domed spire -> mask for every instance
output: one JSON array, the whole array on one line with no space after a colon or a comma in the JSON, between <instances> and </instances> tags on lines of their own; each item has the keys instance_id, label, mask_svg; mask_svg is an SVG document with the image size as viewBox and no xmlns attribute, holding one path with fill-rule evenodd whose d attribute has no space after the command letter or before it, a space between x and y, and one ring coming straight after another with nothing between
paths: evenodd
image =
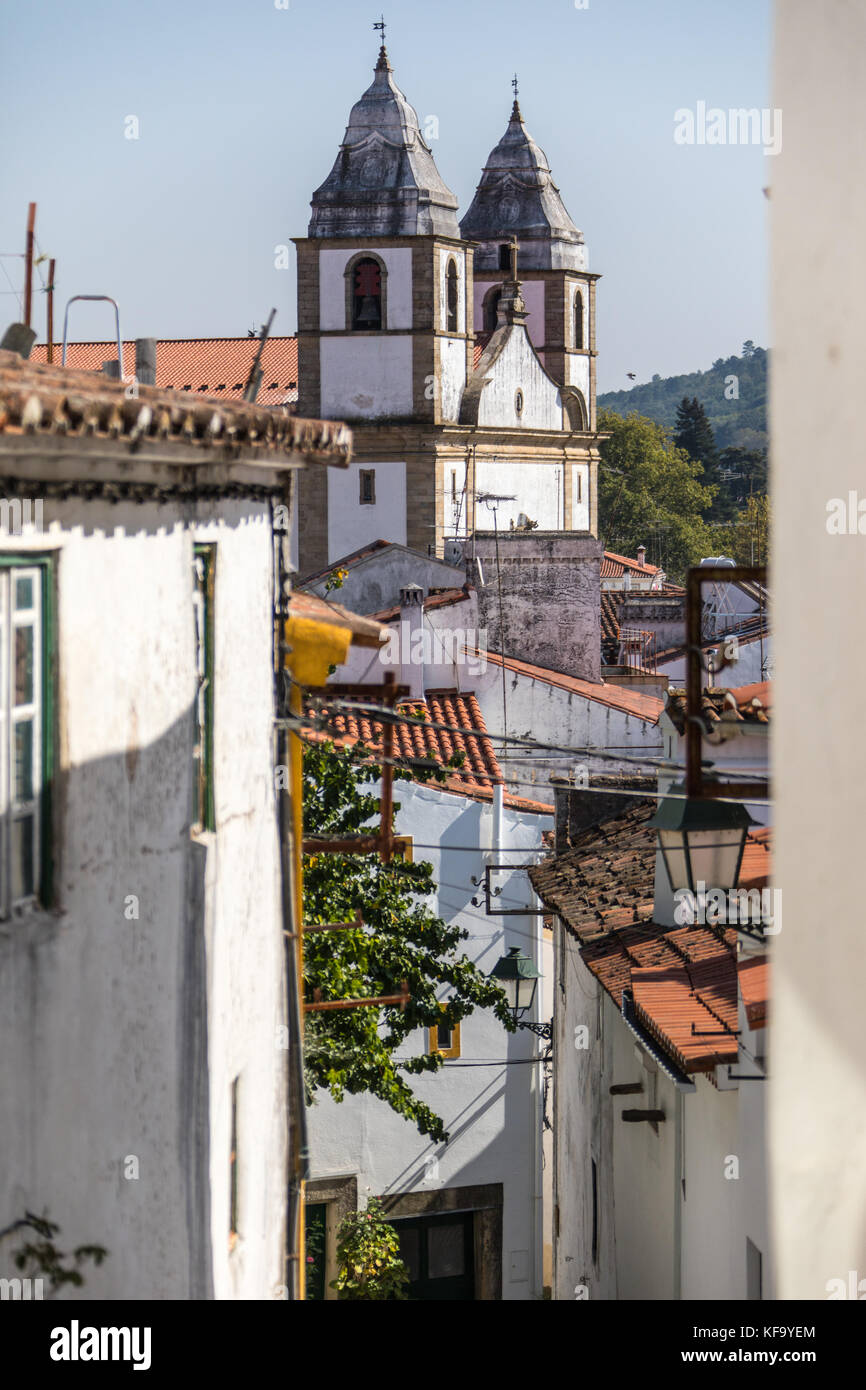
<instances>
[{"instance_id":1,"label":"domed spire","mask_svg":"<svg viewBox=\"0 0 866 1390\"><path fill-rule=\"evenodd\" d=\"M587 269L587 258L583 237L566 210L543 150L536 143L525 127L518 101L516 77L512 81L515 93L511 115L505 133L488 158L472 203L460 225L461 236L481 244L475 254L475 270L497 269L499 265L499 246L515 236L519 239L521 265L528 269Z\"/></svg>"},{"instance_id":2,"label":"domed spire","mask_svg":"<svg viewBox=\"0 0 866 1390\"><path fill-rule=\"evenodd\" d=\"M313 195L309 237L420 235L434 233L457 238L459 234L456 217L457 199L442 181L430 150L421 133L416 112L393 80L393 70L383 41L379 52L372 83L350 112L348 125L335 163L327 179Z\"/></svg>"}]
</instances>

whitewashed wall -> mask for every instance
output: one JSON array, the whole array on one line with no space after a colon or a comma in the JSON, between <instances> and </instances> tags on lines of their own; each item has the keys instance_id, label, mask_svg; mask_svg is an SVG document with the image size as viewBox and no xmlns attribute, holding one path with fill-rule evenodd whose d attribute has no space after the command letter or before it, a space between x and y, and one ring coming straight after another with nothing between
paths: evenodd
<instances>
[{"instance_id":1,"label":"whitewashed wall","mask_svg":"<svg viewBox=\"0 0 866 1390\"><path fill-rule=\"evenodd\" d=\"M408 416L413 409L412 375L412 337L376 334L323 337L320 341L321 407L323 418L371 419L389 415Z\"/></svg>"},{"instance_id":2,"label":"whitewashed wall","mask_svg":"<svg viewBox=\"0 0 866 1390\"><path fill-rule=\"evenodd\" d=\"M563 528L564 510L564 464L517 463L477 458L476 463L476 492L486 492L515 498L497 505L497 513L499 531L508 530L512 521L516 524L521 513L536 521L540 530L559 530ZM491 526L493 513L479 502L476 506L476 519L480 530Z\"/></svg>"},{"instance_id":3,"label":"whitewashed wall","mask_svg":"<svg viewBox=\"0 0 866 1390\"><path fill-rule=\"evenodd\" d=\"M351 463L348 469L329 470L327 477L328 501L328 562L336 560L379 538L406 544L406 465L399 461ZM360 469L375 470L375 503L360 503Z\"/></svg>"},{"instance_id":4,"label":"whitewashed wall","mask_svg":"<svg viewBox=\"0 0 866 1390\"><path fill-rule=\"evenodd\" d=\"M441 413L444 420L454 422L458 421L463 393L466 383L466 357L465 340L458 338L439 338L440 369L439 381Z\"/></svg>"},{"instance_id":5,"label":"whitewashed wall","mask_svg":"<svg viewBox=\"0 0 866 1390\"><path fill-rule=\"evenodd\" d=\"M101 1242L110 1255L75 1297L121 1299L272 1298L284 1278L280 1254L285 1208L284 1055L275 1046L283 977L272 765L271 530L266 506L226 501L188 530L178 508L70 502L45 505L47 533L34 543L58 554L59 775L57 781L57 912L39 911L0 925L0 1048L5 1059L0 1114L4 1145L0 1197L5 1224L29 1209L46 1212L62 1227L62 1248ZM215 833L191 840L194 661L192 579L193 539L216 540ZM241 1073L239 1159L241 1241L231 1257L228 1250L230 1085ZM130 894L138 900L138 919L126 917ZM27 541L12 540L2 548L26 549Z\"/></svg>"},{"instance_id":6,"label":"whitewashed wall","mask_svg":"<svg viewBox=\"0 0 866 1390\"><path fill-rule=\"evenodd\" d=\"M557 386L545 372L526 332L514 331L510 335L490 374L491 380L481 394L478 418L479 426L515 427L560 430L564 427L562 401ZM522 414L518 415L515 406L515 393L520 388L525 402Z\"/></svg>"},{"instance_id":7,"label":"whitewashed wall","mask_svg":"<svg viewBox=\"0 0 866 1390\"><path fill-rule=\"evenodd\" d=\"M561 754L542 752L531 757L526 749L500 760L509 790L552 804L554 799L549 781L551 774L566 776L582 761L588 768L610 772L629 765L616 759L618 754L624 759L646 752L651 759L660 756L663 738L656 723L529 676L506 670L506 710L509 735L567 747L595 749L613 755L599 760L576 753ZM501 733L503 728L502 672L500 665L489 662L486 673L475 682L475 690L489 731Z\"/></svg>"}]
</instances>

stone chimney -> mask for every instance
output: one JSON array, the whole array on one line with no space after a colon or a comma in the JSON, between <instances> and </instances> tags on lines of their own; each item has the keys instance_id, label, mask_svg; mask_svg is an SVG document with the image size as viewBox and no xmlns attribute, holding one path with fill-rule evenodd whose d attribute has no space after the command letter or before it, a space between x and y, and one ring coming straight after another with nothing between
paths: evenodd
<instances>
[{"instance_id":1,"label":"stone chimney","mask_svg":"<svg viewBox=\"0 0 866 1390\"><path fill-rule=\"evenodd\" d=\"M423 699L425 695L425 666L424 589L414 583L409 583L400 589L400 629L401 683L409 687L412 699Z\"/></svg>"},{"instance_id":2,"label":"stone chimney","mask_svg":"<svg viewBox=\"0 0 866 1390\"><path fill-rule=\"evenodd\" d=\"M645 567L646 559L646 546L640 545L637 549L637 562L640 567Z\"/></svg>"}]
</instances>

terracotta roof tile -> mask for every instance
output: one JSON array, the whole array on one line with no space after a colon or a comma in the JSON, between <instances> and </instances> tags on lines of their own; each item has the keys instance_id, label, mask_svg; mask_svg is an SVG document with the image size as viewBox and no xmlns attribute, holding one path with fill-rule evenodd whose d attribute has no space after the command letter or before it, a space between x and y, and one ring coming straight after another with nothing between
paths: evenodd
<instances>
[{"instance_id":1,"label":"terracotta roof tile","mask_svg":"<svg viewBox=\"0 0 866 1390\"><path fill-rule=\"evenodd\" d=\"M601 563L600 578L618 578L629 572L646 577L652 577L660 572L658 568L652 565L646 564L642 566L636 560L605 550Z\"/></svg>"},{"instance_id":2,"label":"terracotta roof tile","mask_svg":"<svg viewBox=\"0 0 866 1390\"><path fill-rule=\"evenodd\" d=\"M766 1026L769 995L769 964L765 955L741 960L738 964L738 974L739 984L745 1008L747 1021L750 1028L760 1028Z\"/></svg>"},{"instance_id":3,"label":"terracotta roof tile","mask_svg":"<svg viewBox=\"0 0 866 1390\"><path fill-rule=\"evenodd\" d=\"M723 687L705 687L702 692L701 710L707 732L711 733L719 723L735 723L769 724L773 700L771 683L764 682L730 689ZM682 688L670 687L667 692L666 712L680 733L684 732L686 725L686 691Z\"/></svg>"},{"instance_id":4,"label":"terracotta roof tile","mask_svg":"<svg viewBox=\"0 0 866 1390\"><path fill-rule=\"evenodd\" d=\"M156 363L156 387L229 400L242 401L243 388L258 347L258 339L245 337L177 340L157 340ZM295 404L298 398L298 362L297 337L269 337L262 352L262 382L256 401L259 406ZM117 341L71 343L67 345L67 367L100 373L104 361L117 359ZM135 343L123 341L123 375L131 380L135 367ZM35 344L30 360L47 362L47 344ZM60 365L63 344L54 345L54 365Z\"/></svg>"},{"instance_id":5,"label":"terracotta roof tile","mask_svg":"<svg viewBox=\"0 0 866 1390\"><path fill-rule=\"evenodd\" d=\"M620 1009L623 990L631 990L638 1021L684 1072L705 1071L736 1060L737 994L736 931L699 925L667 928L653 921L653 887L656 857L654 829L648 824L656 803L642 798L621 814L577 833L569 850L530 869L529 878L545 905L560 914L568 931L578 939L585 963ZM740 884L751 887L752 858L760 857L769 869L770 830L763 829L750 833ZM760 976L755 972L755 993L761 990Z\"/></svg>"},{"instance_id":6,"label":"terracotta roof tile","mask_svg":"<svg viewBox=\"0 0 866 1390\"><path fill-rule=\"evenodd\" d=\"M0 429L6 434L52 434L69 439L111 439L131 452L139 450L144 458L161 441L192 446L204 457L220 462L238 457L241 450L249 451L267 462L284 463L280 455L303 454L307 459L346 466L351 455L352 434L342 422L306 420L237 399L221 403L210 398L193 397L158 386L139 386L135 397L127 397L125 384L94 372L23 359L18 353L0 350Z\"/></svg>"},{"instance_id":7,"label":"terracotta roof tile","mask_svg":"<svg viewBox=\"0 0 866 1390\"><path fill-rule=\"evenodd\" d=\"M453 757L463 755L462 765L448 770L447 781L442 785L445 790L460 793L484 800L492 800L494 786L503 783L503 777L475 695L454 690L430 690L425 700L406 700L397 707L404 718L395 724L396 760L409 770L420 761L429 762L444 768ZM327 704L316 703L316 712L327 719L330 732L310 730L308 737L330 738L344 747L362 741L376 754L382 751L385 725L373 715L360 711L337 709L329 710ZM505 792L504 803L511 808L549 815L554 812L551 806ZM433 724L448 725L447 729L434 728Z\"/></svg>"}]
</instances>

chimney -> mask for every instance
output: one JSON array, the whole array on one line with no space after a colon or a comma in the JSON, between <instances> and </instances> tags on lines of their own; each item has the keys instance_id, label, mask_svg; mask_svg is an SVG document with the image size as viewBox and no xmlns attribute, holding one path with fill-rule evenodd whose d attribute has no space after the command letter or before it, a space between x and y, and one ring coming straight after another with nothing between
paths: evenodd
<instances>
[{"instance_id":1,"label":"chimney","mask_svg":"<svg viewBox=\"0 0 866 1390\"><path fill-rule=\"evenodd\" d=\"M637 549L637 562L640 567L645 567L646 557L646 546L640 545Z\"/></svg>"},{"instance_id":2,"label":"chimney","mask_svg":"<svg viewBox=\"0 0 866 1390\"><path fill-rule=\"evenodd\" d=\"M425 694L425 645L426 635L424 627L424 590L414 582L400 588L400 627L401 683L409 687L412 699L423 699Z\"/></svg>"},{"instance_id":3,"label":"chimney","mask_svg":"<svg viewBox=\"0 0 866 1390\"><path fill-rule=\"evenodd\" d=\"M156 339L150 338L135 339L135 375L139 384L152 386L156 385Z\"/></svg>"}]
</instances>

